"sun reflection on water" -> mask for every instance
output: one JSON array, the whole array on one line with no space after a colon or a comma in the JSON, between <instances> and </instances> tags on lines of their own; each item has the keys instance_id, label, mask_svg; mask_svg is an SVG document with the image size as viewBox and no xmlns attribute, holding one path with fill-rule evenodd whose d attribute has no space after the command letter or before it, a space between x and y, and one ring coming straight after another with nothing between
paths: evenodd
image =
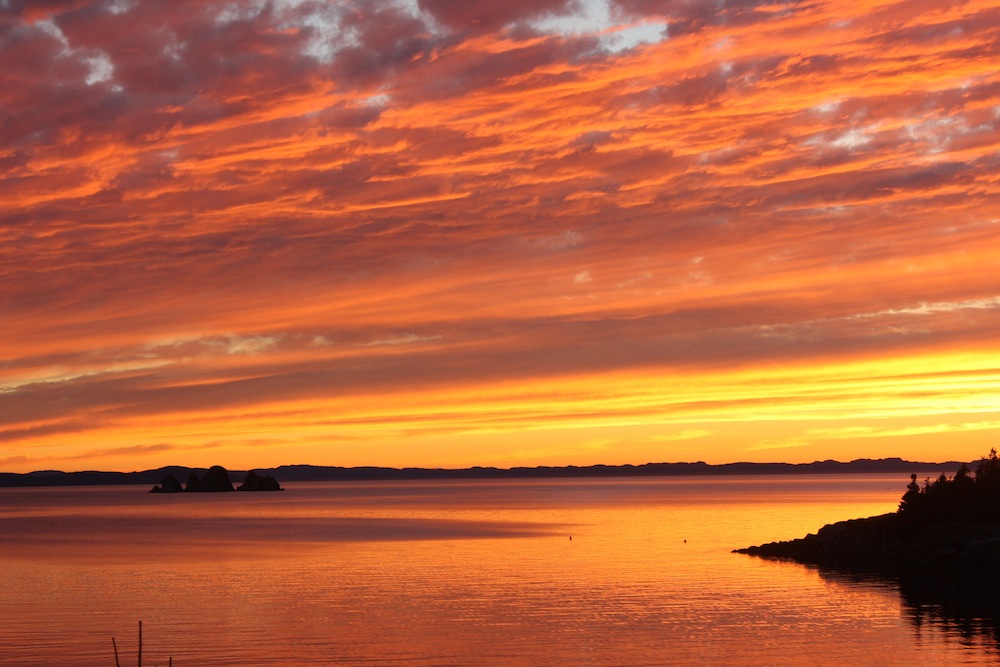
<instances>
[{"instance_id":1,"label":"sun reflection on water","mask_svg":"<svg viewBox=\"0 0 1000 667\"><path fill-rule=\"evenodd\" d=\"M20 537L0 554L5 597L0 605L0 647L20 665L90 665L106 663L113 635L127 648L136 619L145 621L149 659L210 667L295 664L518 665L858 664L991 664L998 652L975 626L962 641L950 616L920 613L894 583L845 577L790 563L765 561L729 553L734 547L800 536L832 521L894 510L901 481L891 477L837 478L817 477L790 479L738 478L381 484L288 485L287 493L265 498L154 498L128 488L20 495L15 502L4 489L3 529L19 525Z\"/></svg>"}]
</instances>

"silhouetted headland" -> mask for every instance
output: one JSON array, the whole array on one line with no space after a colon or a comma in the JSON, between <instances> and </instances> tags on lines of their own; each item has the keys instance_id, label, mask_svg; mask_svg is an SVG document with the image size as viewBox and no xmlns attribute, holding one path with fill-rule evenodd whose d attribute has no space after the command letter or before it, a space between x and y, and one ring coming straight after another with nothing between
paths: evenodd
<instances>
[{"instance_id":1,"label":"silhouetted headland","mask_svg":"<svg viewBox=\"0 0 1000 667\"><path fill-rule=\"evenodd\" d=\"M548 466L503 468L477 467L458 469L430 468L348 467L301 465L292 465L257 470L256 475L277 477L285 481L298 482L331 481L387 481L481 479L579 478L730 475L839 474L877 473L885 474L918 472L936 475L943 470L954 470L963 463L954 461L941 463L913 462L895 458L880 459L859 459L848 462L828 460L802 464L741 462L715 465L702 462L650 463L639 465ZM187 479L193 471L200 477L207 473L207 469L170 466L141 472L117 472L83 471L79 472L39 471L28 473L0 473L0 487L149 484L161 484L168 474L178 480ZM237 480L250 474L242 471L229 471Z\"/></svg>"},{"instance_id":2,"label":"silhouetted headland","mask_svg":"<svg viewBox=\"0 0 1000 667\"><path fill-rule=\"evenodd\" d=\"M834 523L802 538L740 549L734 551L767 558L784 559L846 572L875 574L914 581L942 579L1000 583L1000 462L994 449L988 457L980 460L973 475L964 463L952 478L942 473L936 480L919 484L914 473L896 512L877 516Z\"/></svg>"},{"instance_id":3,"label":"silhouetted headland","mask_svg":"<svg viewBox=\"0 0 1000 667\"><path fill-rule=\"evenodd\" d=\"M243 482L238 488L234 488L227 470L221 466L212 466L201 477L194 469L189 473L186 485L182 487L176 476L169 473L163 477L159 485L154 486L149 493L205 492L211 493L220 492L245 491L278 491L283 490L273 476L259 474L255 471L248 472Z\"/></svg>"}]
</instances>

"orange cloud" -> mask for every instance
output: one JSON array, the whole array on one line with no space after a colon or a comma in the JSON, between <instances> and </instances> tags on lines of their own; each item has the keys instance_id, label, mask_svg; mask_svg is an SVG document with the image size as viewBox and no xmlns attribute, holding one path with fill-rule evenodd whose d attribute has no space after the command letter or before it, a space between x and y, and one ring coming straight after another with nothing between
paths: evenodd
<instances>
[{"instance_id":1,"label":"orange cloud","mask_svg":"<svg viewBox=\"0 0 1000 667\"><path fill-rule=\"evenodd\" d=\"M96 0L29 12L16 2L0 10L0 67L9 74L0 95L0 408L4 463L13 470L76 465L134 468L171 463L283 464L471 465L489 461L632 462L669 458L727 460L783 455L802 459L871 456L977 457L996 423L995 336L1000 310L1000 281L996 276L1000 101L994 32L1000 13L993 3L731 3L723 12L698 1L617 0L600 16L585 3L469 3L458 10L445 3L329 3L113 5ZM646 30L630 47L620 36Z\"/></svg>"}]
</instances>

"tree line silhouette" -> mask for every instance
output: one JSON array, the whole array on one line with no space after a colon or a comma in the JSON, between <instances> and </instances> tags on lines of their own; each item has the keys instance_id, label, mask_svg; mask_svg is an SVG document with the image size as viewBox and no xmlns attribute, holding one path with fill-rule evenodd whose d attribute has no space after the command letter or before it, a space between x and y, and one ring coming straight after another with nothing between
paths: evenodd
<instances>
[{"instance_id":1,"label":"tree line silhouette","mask_svg":"<svg viewBox=\"0 0 1000 667\"><path fill-rule=\"evenodd\" d=\"M934 523L958 522L973 523L1000 523L1000 460L995 449L991 449L990 454L978 462L974 475L964 463L951 479L943 473L934 482L926 478L923 485L917 484L917 475L913 474L900 503L898 511L900 517L908 527L918 527Z\"/></svg>"}]
</instances>

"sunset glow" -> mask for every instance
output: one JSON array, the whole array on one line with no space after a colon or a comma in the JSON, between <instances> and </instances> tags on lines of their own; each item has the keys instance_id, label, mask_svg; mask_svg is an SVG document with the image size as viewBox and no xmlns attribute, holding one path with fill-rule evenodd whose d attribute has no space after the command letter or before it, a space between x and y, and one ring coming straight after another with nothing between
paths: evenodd
<instances>
[{"instance_id":1,"label":"sunset glow","mask_svg":"<svg viewBox=\"0 0 1000 667\"><path fill-rule=\"evenodd\" d=\"M146 469L168 464L262 467L293 463L442 467L703 461L804 461L896 456L922 460L974 459L998 444L1000 404L1000 3L615 0L465 0L257 1L11 0L0 9L0 470Z\"/></svg>"}]
</instances>

